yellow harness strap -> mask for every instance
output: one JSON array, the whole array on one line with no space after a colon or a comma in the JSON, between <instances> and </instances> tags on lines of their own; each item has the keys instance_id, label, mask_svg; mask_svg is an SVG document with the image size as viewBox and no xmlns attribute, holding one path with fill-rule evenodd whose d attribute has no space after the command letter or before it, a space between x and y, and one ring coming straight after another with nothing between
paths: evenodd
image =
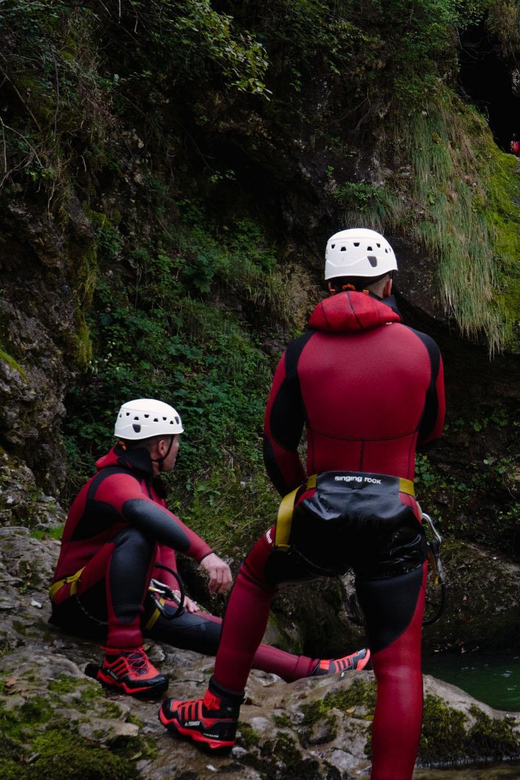
<instances>
[{"instance_id":1,"label":"yellow harness strap","mask_svg":"<svg viewBox=\"0 0 520 780\"><path fill-rule=\"evenodd\" d=\"M289 541L296 494L300 491L300 486L294 490L283 498L279 507L276 525L275 540L274 545L276 549L286 552L290 549ZM312 489L316 487L316 483L317 475L312 475L307 480L305 489Z\"/></svg>"},{"instance_id":2,"label":"yellow harness strap","mask_svg":"<svg viewBox=\"0 0 520 780\"><path fill-rule=\"evenodd\" d=\"M433 552L429 546L428 551L428 561L430 566L432 570L433 580L433 584L436 586L440 584L440 578L437 563L436 557Z\"/></svg>"},{"instance_id":3,"label":"yellow harness strap","mask_svg":"<svg viewBox=\"0 0 520 780\"><path fill-rule=\"evenodd\" d=\"M415 497L414 483L410 480L405 478L399 478L399 491L407 494L413 497Z\"/></svg>"},{"instance_id":4,"label":"yellow harness strap","mask_svg":"<svg viewBox=\"0 0 520 780\"><path fill-rule=\"evenodd\" d=\"M300 486L294 490L283 498L280 504L277 517L274 545L275 549L287 552L290 548L289 542L294 506L297 494L300 490ZM414 483L410 480L405 478L399 478L399 492L415 497ZM305 490L316 488L317 475L312 475L307 480Z\"/></svg>"},{"instance_id":5,"label":"yellow harness strap","mask_svg":"<svg viewBox=\"0 0 520 780\"><path fill-rule=\"evenodd\" d=\"M84 567L78 571L74 574L55 582L50 588L49 593L51 600L53 600L58 591L65 585L71 583L70 595L75 595L77 588L79 579L85 567Z\"/></svg>"},{"instance_id":6,"label":"yellow harness strap","mask_svg":"<svg viewBox=\"0 0 520 780\"><path fill-rule=\"evenodd\" d=\"M150 630L154 626L158 619L161 613L157 606L145 626L145 630ZM163 597L159 597L159 602L162 606L166 603Z\"/></svg>"}]
</instances>

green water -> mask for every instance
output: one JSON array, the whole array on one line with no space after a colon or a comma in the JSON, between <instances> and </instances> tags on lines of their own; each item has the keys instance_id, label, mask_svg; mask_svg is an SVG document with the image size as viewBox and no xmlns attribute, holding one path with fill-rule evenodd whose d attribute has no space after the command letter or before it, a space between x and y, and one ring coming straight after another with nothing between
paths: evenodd
<instances>
[{"instance_id":1,"label":"green water","mask_svg":"<svg viewBox=\"0 0 520 780\"><path fill-rule=\"evenodd\" d=\"M444 654L423 659L423 672L436 678L457 686L475 698L499 710L520 711L520 656L478 655Z\"/></svg>"}]
</instances>

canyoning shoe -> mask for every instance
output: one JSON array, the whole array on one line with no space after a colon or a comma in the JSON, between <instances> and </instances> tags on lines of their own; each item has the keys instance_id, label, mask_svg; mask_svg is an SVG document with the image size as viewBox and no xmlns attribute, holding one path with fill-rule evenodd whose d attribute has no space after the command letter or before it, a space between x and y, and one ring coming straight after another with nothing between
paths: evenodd
<instances>
[{"instance_id":1,"label":"canyoning shoe","mask_svg":"<svg viewBox=\"0 0 520 780\"><path fill-rule=\"evenodd\" d=\"M170 699L163 702L159 712L159 720L168 730L179 736L196 742L203 749L211 753L220 753L229 752L234 745L240 707L243 700L243 696L224 691L211 679L209 687L203 698L189 701Z\"/></svg>"},{"instance_id":2,"label":"canyoning shoe","mask_svg":"<svg viewBox=\"0 0 520 780\"><path fill-rule=\"evenodd\" d=\"M168 679L157 670L149 660L144 650L141 648L117 649L104 648L106 653L102 663L97 672L96 678L105 685L130 695L141 697L156 697L168 689Z\"/></svg>"},{"instance_id":3,"label":"canyoning shoe","mask_svg":"<svg viewBox=\"0 0 520 780\"><path fill-rule=\"evenodd\" d=\"M366 648L355 653L338 659L325 660L321 660L317 663L312 672L312 676L318 676L356 670L360 671L367 668L370 662L370 650Z\"/></svg>"}]
</instances>

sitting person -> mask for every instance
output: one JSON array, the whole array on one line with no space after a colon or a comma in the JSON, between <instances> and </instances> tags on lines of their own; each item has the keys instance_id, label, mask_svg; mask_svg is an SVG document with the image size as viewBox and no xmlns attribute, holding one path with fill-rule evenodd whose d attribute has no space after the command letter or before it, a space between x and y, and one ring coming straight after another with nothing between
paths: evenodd
<instances>
[{"instance_id":1,"label":"sitting person","mask_svg":"<svg viewBox=\"0 0 520 780\"><path fill-rule=\"evenodd\" d=\"M159 695L167 689L169 680L152 665L143 648L143 635L178 647L215 656L220 640L222 619L200 611L194 602L186 597L180 608L172 597L178 589L175 551L182 552L197 561L209 577L208 589L212 593L225 593L233 581L229 566L217 556L207 544L166 508L164 485L159 475L174 468L183 427L179 414L168 404L152 399L138 399L122 405L115 424L115 435L119 441L96 464L97 472L82 488L72 504L63 533L59 558L50 590L52 605L51 623L76 635L103 641L105 654L97 673L97 679L107 686L127 694L139 696ZM260 645L253 660L253 668L277 674L286 681L366 667L371 656L367 649L339 659L326 660L297 656L267 645Z\"/></svg>"}]
</instances>

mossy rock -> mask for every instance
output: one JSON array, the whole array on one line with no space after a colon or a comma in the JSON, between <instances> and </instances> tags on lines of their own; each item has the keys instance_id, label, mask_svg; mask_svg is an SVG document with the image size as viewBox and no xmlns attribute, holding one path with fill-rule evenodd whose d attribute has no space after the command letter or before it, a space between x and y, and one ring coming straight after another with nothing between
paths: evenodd
<instances>
[{"instance_id":1,"label":"mossy rock","mask_svg":"<svg viewBox=\"0 0 520 780\"><path fill-rule=\"evenodd\" d=\"M480 764L516 759L520 756L520 740L515 730L518 724L512 717L494 718L475 705L471 705L467 712L452 707L436 695L427 694L425 698L423 726L418 757L418 764L428 766L445 766L471 763Z\"/></svg>"},{"instance_id":2,"label":"mossy rock","mask_svg":"<svg viewBox=\"0 0 520 780\"><path fill-rule=\"evenodd\" d=\"M52 731L35 740L33 748L39 752L39 756L32 765L35 776L40 780L133 780L139 777L136 767L129 761L105 748L101 748L88 741L84 741L76 735L61 731L61 732Z\"/></svg>"}]
</instances>

